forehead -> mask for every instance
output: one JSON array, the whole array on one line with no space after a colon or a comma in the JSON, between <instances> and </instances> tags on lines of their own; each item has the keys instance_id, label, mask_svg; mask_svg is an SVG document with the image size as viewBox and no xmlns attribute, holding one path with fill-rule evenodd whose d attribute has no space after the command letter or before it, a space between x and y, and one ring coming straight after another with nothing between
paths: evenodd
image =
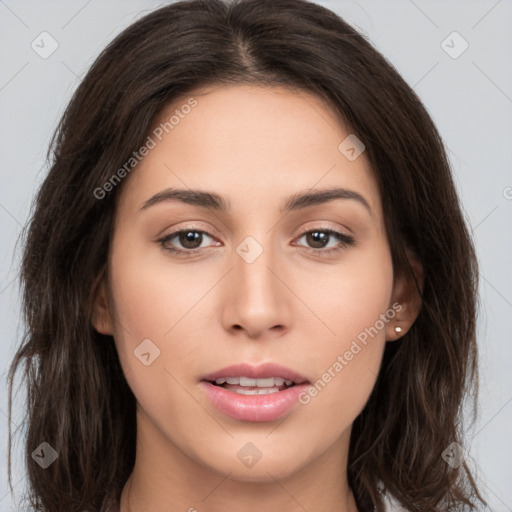
<instances>
[{"instance_id":1,"label":"forehead","mask_svg":"<svg viewBox=\"0 0 512 512\"><path fill-rule=\"evenodd\" d=\"M158 117L149 134L152 147L129 177L123 202L138 203L165 188L173 187L210 190L227 197L231 206L241 209L268 205L299 191L340 187L353 189L365 196L374 211L380 212L380 201L373 173L363 152L357 159L348 158L344 150L354 137L328 105L320 99L304 92L277 87L264 87L249 85L215 86L199 89L174 101Z\"/></svg>"}]
</instances>

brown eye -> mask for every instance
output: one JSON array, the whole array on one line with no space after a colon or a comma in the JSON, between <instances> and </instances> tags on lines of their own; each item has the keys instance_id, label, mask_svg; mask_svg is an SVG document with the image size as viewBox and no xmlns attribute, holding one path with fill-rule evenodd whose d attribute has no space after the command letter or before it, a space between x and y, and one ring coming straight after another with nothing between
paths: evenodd
<instances>
[{"instance_id":1,"label":"brown eye","mask_svg":"<svg viewBox=\"0 0 512 512\"><path fill-rule=\"evenodd\" d=\"M191 253L197 250L205 247L206 246L200 247L205 240L205 238L209 238L213 240L212 236L201 230L191 229L183 229L167 235L158 241L164 249L172 253Z\"/></svg>"},{"instance_id":2,"label":"brown eye","mask_svg":"<svg viewBox=\"0 0 512 512\"><path fill-rule=\"evenodd\" d=\"M339 232L329 229L318 229L316 230L311 230L303 233L298 239L305 238L306 242L306 248L321 253L329 253L334 252L355 244L355 240L351 237ZM332 240L334 246L328 247Z\"/></svg>"},{"instance_id":3,"label":"brown eye","mask_svg":"<svg viewBox=\"0 0 512 512\"><path fill-rule=\"evenodd\" d=\"M330 239L331 235L321 231L312 231L305 234L306 239L309 245L313 248L324 248Z\"/></svg>"},{"instance_id":4,"label":"brown eye","mask_svg":"<svg viewBox=\"0 0 512 512\"><path fill-rule=\"evenodd\" d=\"M189 249L194 249L200 247L202 241L203 235L201 232L195 231L182 231L178 233L178 238L183 247Z\"/></svg>"}]
</instances>

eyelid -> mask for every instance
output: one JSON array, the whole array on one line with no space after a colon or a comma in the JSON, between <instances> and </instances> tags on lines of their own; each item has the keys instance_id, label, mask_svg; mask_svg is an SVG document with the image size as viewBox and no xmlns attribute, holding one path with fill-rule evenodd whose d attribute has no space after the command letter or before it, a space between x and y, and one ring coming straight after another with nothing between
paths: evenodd
<instances>
[{"instance_id":1,"label":"eyelid","mask_svg":"<svg viewBox=\"0 0 512 512\"><path fill-rule=\"evenodd\" d=\"M210 225L204 226L206 225L201 226L201 221L196 221L192 220L184 224L178 223L170 227L168 226L155 236L155 240L161 239L180 232L188 230L202 232L207 234L211 236L219 237L217 230ZM193 224L197 222L200 224ZM173 231L168 231L170 229Z\"/></svg>"},{"instance_id":2,"label":"eyelid","mask_svg":"<svg viewBox=\"0 0 512 512\"><path fill-rule=\"evenodd\" d=\"M304 228L301 228L301 230L297 236L301 236L306 233L314 231L326 231L335 232L343 235L349 238L353 236L349 233L354 233L348 228L342 228L337 226L333 226L328 224L323 224L322 221L316 221L321 223L320 224L310 223L313 225L309 225Z\"/></svg>"}]
</instances>

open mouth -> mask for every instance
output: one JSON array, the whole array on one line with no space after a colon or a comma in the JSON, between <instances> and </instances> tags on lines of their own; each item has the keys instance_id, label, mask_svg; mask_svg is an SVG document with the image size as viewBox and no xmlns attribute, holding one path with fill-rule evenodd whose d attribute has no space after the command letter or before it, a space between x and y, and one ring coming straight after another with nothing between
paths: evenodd
<instances>
[{"instance_id":1,"label":"open mouth","mask_svg":"<svg viewBox=\"0 0 512 512\"><path fill-rule=\"evenodd\" d=\"M240 421L261 422L277 420L292 410L298 402L298 397L310 383L306 378L297 372L276 363L269 362L256 367L246 363L232 365L201 377L202 389L214 407L222 413Z\"/></svg>"},{"instance_id":2,"label":"open mouth","mask_svg":"<svg viewBox=\"0 0 512 512\"><path fill-rule=\"evenodd\" d=\"M219 378L214 381L208 381L212 384L232 392L244 395L265 395L280 392L292 387L296 384L294 381L280 377L256 378L251 378L243 376L238 377L223 377Z\"/></svg>"}]
</instances>

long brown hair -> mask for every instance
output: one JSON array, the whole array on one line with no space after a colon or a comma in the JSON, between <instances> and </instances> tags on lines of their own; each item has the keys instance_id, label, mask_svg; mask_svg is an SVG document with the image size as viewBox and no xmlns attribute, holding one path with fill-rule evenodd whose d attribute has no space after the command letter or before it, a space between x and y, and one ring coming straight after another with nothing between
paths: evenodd
<instances>
[{"instance_id":1,"label":"long brown hair","mask_svg":"<svg viewBox=\"0 0 512 512\"><path fill-rule=\"evenodd\" d=\"M11 416L13 380L20 366L24 367L23 379L27 387L25 456L29 481L28 501L35 510L54 512L108 510L109 500L116 501L134 465L136 440L135 399L124 378L112 338L95 332L91 324L92 301L97 284L105 274L116 201L121 186L112 187L101 199L96 192L142 146L157 115L172 101L202 85L246 83L281 86L308 92L324 99L356 136L362 140L380 190L395 273L409 272L405 250L413 251L423 266L422 308L414 325L401 341L387 344L380 374L369 401L353 425L348 466L349 482L361 511L383 510L379 482L408 510L438 512L475 510L481 498L467 464L452 468L441 456L450 443L462 443L462 408L465 396L477 396L477 351L475 337L477 266L473 247L458 200L442 140L421 101L390 64L365 38L330 10L305 0L193 0L177 2L150 13L122 32L101 53L74 94L52 140L49 172L35 199L31 220L25 231L21 277L25 335L8 372ZM58 460L43 471L30 455L44 440L58 452ZM11 443L9 447L9 477L11 473Z\"/></svg>"}]
</instances>

